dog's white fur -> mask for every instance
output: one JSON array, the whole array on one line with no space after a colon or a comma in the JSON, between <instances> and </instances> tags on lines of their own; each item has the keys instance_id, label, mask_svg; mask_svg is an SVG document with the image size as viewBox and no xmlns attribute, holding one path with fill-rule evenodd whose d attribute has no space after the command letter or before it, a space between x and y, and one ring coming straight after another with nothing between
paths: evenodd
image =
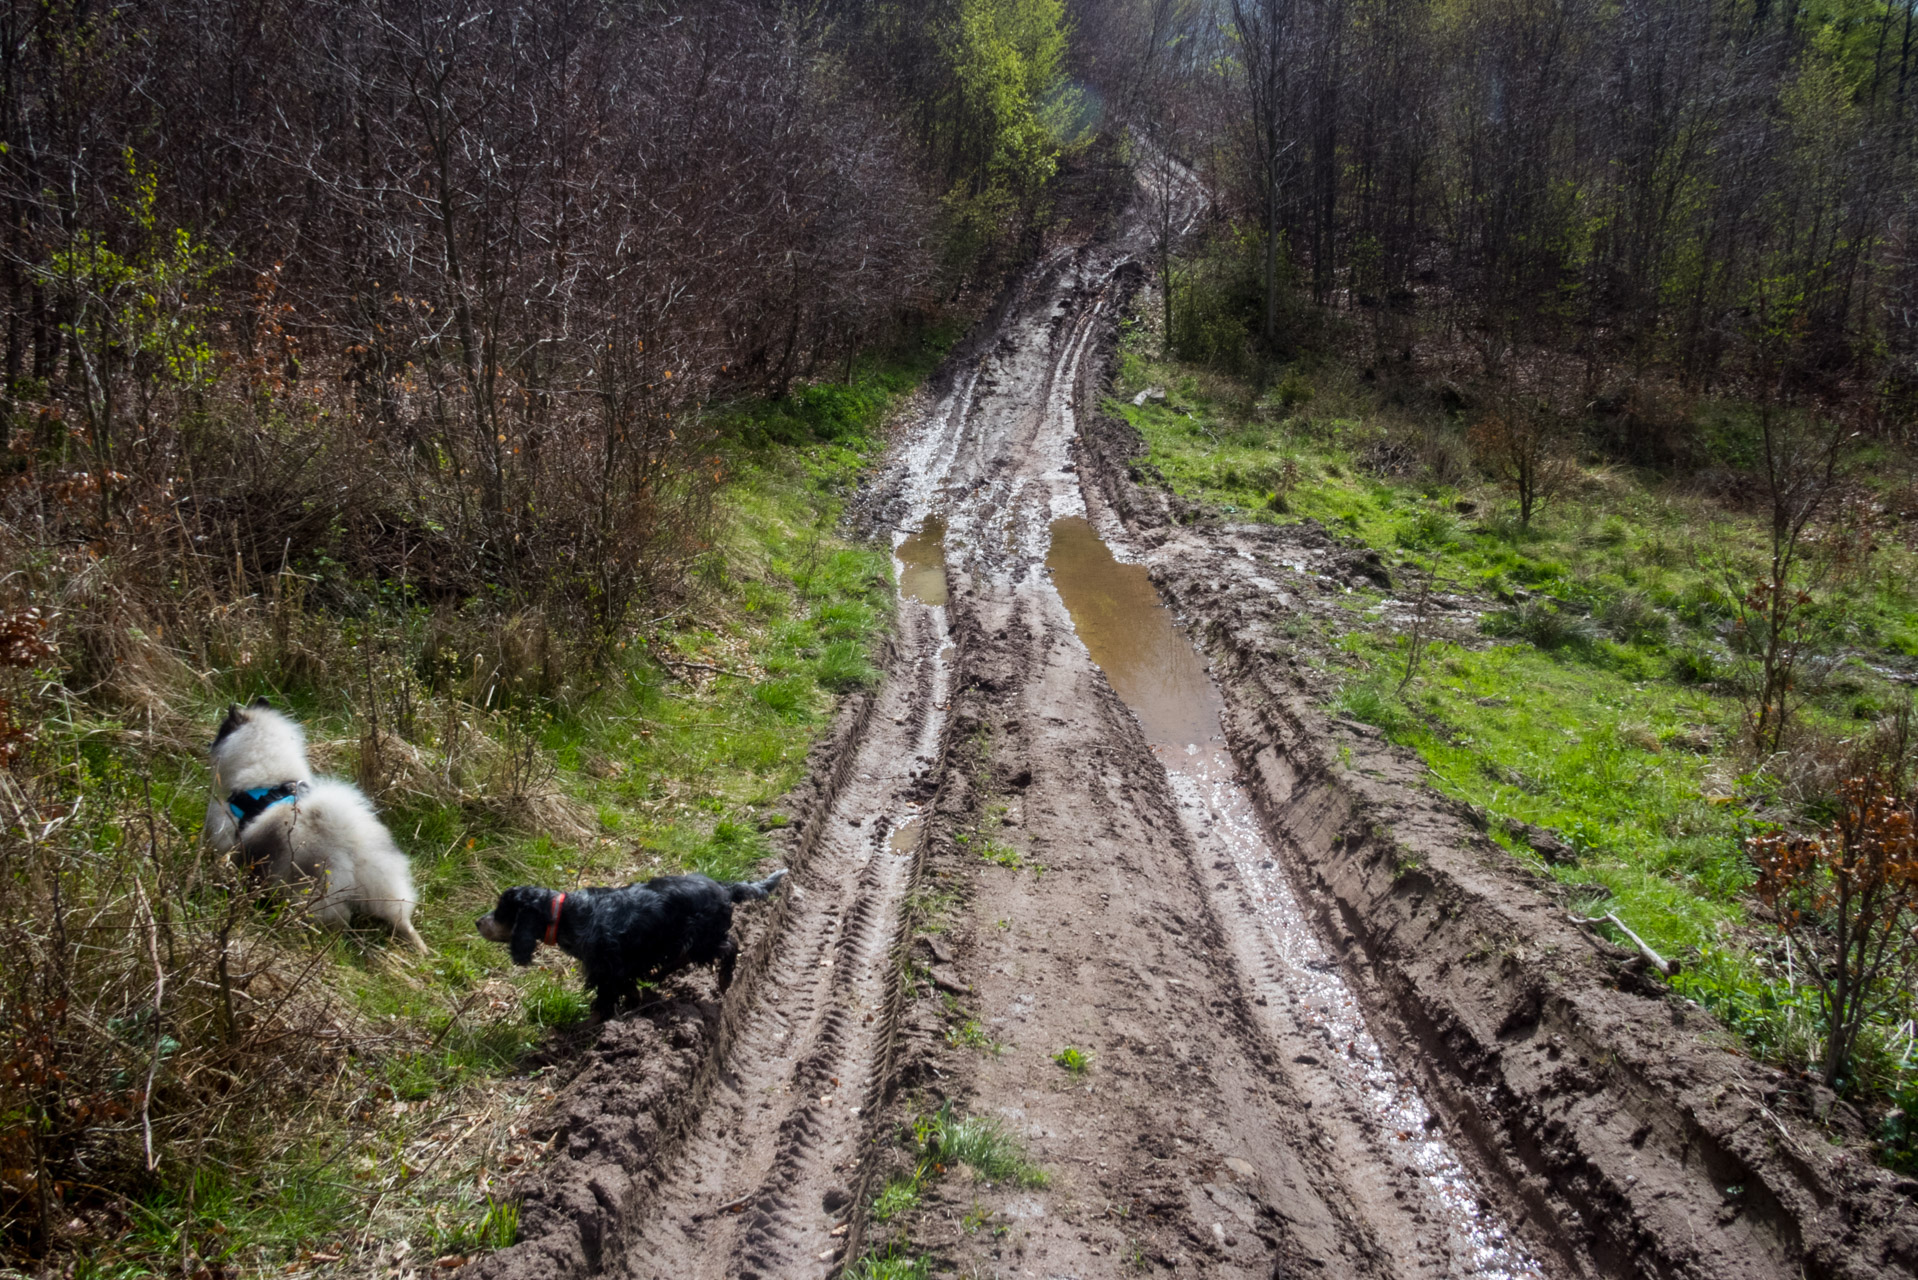
<instances>
[{"instance_id":1,"label":"dog's white fur","mask_svg":"<svg viewBox=\"0 0 1918 1280\"><path fill-rule=\"evenodd\" d=\"M272 884L308 883L310 912L324 924L343 928L356 912L386 921L395 933L424 953L428 949L410 921L418 903L408 861L359 788L340 780L314 777L308 762L304 735L299 725L276 710L258 704L229 711L229 721L238 720L211 748L212 788L205 827L207 842L220 853L239 849L243 860ZM284 783L304 784L294 801L273 805L254 819L241 837L226 798L237 791L274 787Z\"/></svg>"}]
</instances>

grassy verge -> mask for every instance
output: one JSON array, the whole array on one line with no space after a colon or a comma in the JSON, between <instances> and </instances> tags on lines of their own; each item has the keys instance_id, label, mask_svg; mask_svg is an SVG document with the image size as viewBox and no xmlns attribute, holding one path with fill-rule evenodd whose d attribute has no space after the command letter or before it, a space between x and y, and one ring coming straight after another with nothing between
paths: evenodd
<instances>
[{"instance_id":1,"label":"grassy verge","mask_svg":"<svg viewBox=\"0 0 1918 1280\"><path fill-rule=\"evenodd\" d=\"M1441 396L1413 386L1385 387L1330 358L1295 366L1266 390L1159 357L1159 338L1137 323L1125 336L1121 374L1110 406L1142 432L1160 474L1215 519L1285 523L1314 518L1344 539L1376 549L1391 573L1424 577L1477 612L1477 623L1445 628L1408 682L1407 601L1382 590L1336 595L1313 617L1289 621L1288 635L1325 673L1332 709L1378 726L1423 757L1436 787L1482 808L1498 841L1535 869L1569 885L1575 907L1614 912L1662 951L1686 961L1675 987L1721 1014L1755 1052L1800 1068L1812 1058L1818 1032L1816 1003L1755 913L1742 839L1803 799L1742 750L1731 590L1760 550L1763 531L1747 507L1666 478L1583 457L1566 490L1524 527L1509 498L1477 475L1461 427ZM1918 557L1895 530L1880 539L1872 570L1829 604L1844 625L1800 720L1800 743L1812 752L1845 741L1905 703L1918 649ZM1911 1095L1917 1063L1910 1010L1878 1026L1861 1072L1882 1094ZM1909 483L1911 460L1880 454L1860 459L1858 488L1867 495ZM1912 1162L1909 1134L1885 1132L1887 1159ZM1712 406L1730 435L1739 431L1738 406Z\"/></svg>"},{"instance_id":2,"label":"grassy verge","mask_svg":"<svg viewBox=\"0 0 1918 1280\"><path fill-rule=\"evenodd\" d=\"M85 1275L143 1275L196 1262L246 1272L302 1273L427 1264L511 1243L516 1231L515 1180L539 1163L530 1120L564 1074L566 1032L586 1011L571 963L550 950L523 971L472 928L504 885L614 883L687 868L736 879L766 858L774 803L801 778L807 752L845 693L877 681L875 646L891 620L891 567L884 550L849 543L836 531L845 499L881 448L887 414L937 361L942 340L868 367L849 385L807 387L785 402L734 409L722 425L723 509L687 590L619 644L615 660L585 680L553 673L565 645L534 620L413 606L405 592L356 613L304 605L316 581L285 573L226 664L201 672L163 636L137 636L148 696L144 710L62 691L32 747L41 782L79 803L58 834L70 899L104 920L107 902L130 902L104 945L127 954L125 972L98 978L88 1022L125 1026L130 1070L101 1078L102 1112L141 1162L93 1185L33 1178L33 1117L0 1116L21 1140L8 1188L16 1215L50 1202L48 1248L82 1258ZM416 960L395 952L377 929L332 935L260 912L197 846L207 791L203 752L225 703L264 695L305 723L318 769L359 780L412 860L422 902L415 921L432 953ZM135 1000L148 941L216 935L222 949L267 976L239 994L241 1014L167 1005L164 1034L146 1035ZM182 1115L163 1125L157 1161L138 1156L140 1073L151 1067L153 1111L174 1087L182 1111L236 1050L280 1035L317 1048L287 1054L286 1082L208 1135ZM206 1029L230 1015L223 1040Z\"/></svg>"}]
</instances>

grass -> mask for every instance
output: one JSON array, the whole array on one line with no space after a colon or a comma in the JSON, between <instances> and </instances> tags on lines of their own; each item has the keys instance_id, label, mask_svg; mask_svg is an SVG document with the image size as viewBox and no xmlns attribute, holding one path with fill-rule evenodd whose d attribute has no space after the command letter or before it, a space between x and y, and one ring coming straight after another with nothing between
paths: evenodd
<instances>
[{"instance_id":1,"label":"grass","mask_svg":"<svg viewBox=\"0 0 1918 1280\"><path fill-rule=\"evenodd\" d=\"M938 1110L915 1117L903 1138L914 1162L911 1173L892 1177L870 1205L870 1214L876 1222L887 1223L919 1207L924 1188L935 1179L961 1166L971 1169L975 1181L1039 1189L1050 1184L1048 1174L1028 1158L1019 1144L999 1123L987 1117L958 1115L950 1098Z\"/></svg>"},{"instance_id":2,"label":"grass","mask_svg":"<svg viewBox=\"0 0 1918 1280\"><path fill-rule=\"evenodd\" d=\"M995 1056L1003 1051L1003 1045L992 1039L981 1023L974 1019L967 1019L947 1029L946 1040L951 1046L969 1048Z\"/></svg>"},{"instance_id":3,"label":"grass","mask_svg":"<svg viewBox=\"0 0 1918 1280\"><path fill-rule=\"evenodd\" d=\"M996 1121L986 1117L956 1115L949 1099L937 1112L919 1117L912 1126L912 1140L921 1155L922 1168L929 1164L934 1173L959 1164L970 1168L976 1180L1033 1188L1045 1187L1050 1182L1046 1172L1028 1159L1017 1141Z\"/></svg>"},{"instance_id":4,"label":"grass","mask_svg":"<svg viewBox=\"0 0 1918 1280\"><path fill-rule=\"evenodd\" d=\"M910 1176L891 1179L875 1198L871 1207L870 1216L877 1222L886 1223L903 1214L918 1208L921 1197L921 1189L919 1180Z\"/></svg>"},{"instance_id":5,"label":"grass","mask_svg":"<svg viewBox=\"0 0 1918 1280\"><path fill-rule=\"evenodd\" d=\"M859 1260L844 1273L850 1280L925 1280L930 1274L930 1260L922 1256L906 1256L896 1245L889 1245L884 1253L872 1252Z\"/></svg>"},{"instance_id":6,"label":"grass","mask_svg":"<svg viewBox=\"0 0 1918 1280\"><path fill-rule=\"evenodd\" d=\"M1571 886L1576 906L1614 911L1663 952L1686 960L1674 987L1714 1009L1760 1054L1802 1067L1816 1040L1816 1011L1771 954L1772 936L1748 915L1752 871L1741 840L1783 812L1784 796L1739 750L1743 708L1734 693L1733 584L1751 580L1764 534L1749 512L1664 478L1584 458L1572 485L1523 528L1509 498L1477 477L1458 424L1416 389L1367 383L1333 359L1295 366L1269 391L1153 356L1159 340L1135 323L1123 338L1121 374L1109 407L1140 430L1165 481L1213 517L1266 524L1316 520L1344 539L1376 549L1392 574L1434 571L1442 589L1485 602L1477 638L1434 643L1402 695L1408 642L1383 615L1383 590L1333 596L1317 616L1293 615L1282 626L1306 665L1327 671L1333 712L1376 726L1424 759L1434 786L1483 810L1495 839L1532 868ZM1918 671L1918 558L1911 547L1883 537L1872 570L1829 605L1840 655L1801 717L1808 742L1843 740L1899 705L1904 696L1893 676ZM1881 1026L1873 1069L1883 1088L1908 1090L1918 1064L1907 1036ZM1895 489L1910 459L1861 459L1859 484ZM1540 827L1570 848L1547 863L1525 834ZM1741 431L1738 405L1719 406L1720 430ZM1165 388L1164 400L1131 401L1145 387Z\"/></svg>"},{"instance_id":7,"label":"grass","mask_svg":"<svg viewBox=\"0 0 1918 1280\"><path fill-rule=\"evenodd\" d=\"M350 1071L288 1115L259 1117L190 1176L161 1174L124 1215L105 1214L86 1248L102 1274L178 1261L186 1248L229 1266L271 1270L310 1251L350 1248L360 1236L456 1255L503 1246L517 1234L516 1205L478 1188L499 1185L509 1138L476 1148L547 1092L540 1076L523 1073L525 1055L586 1014L576 973L552 951L523 971L471 927L503 884L538 883L562 888L692 869L741 879L768 858L773 804L802 778L807 752L844 693L876 682L873 647L892 616L891 562L883 550L847 543L835 532L843 499L883 443L878 428L890 405L934 365L933 349L867 370L853 388L807 388L786 404L735 410L718 540L691 600L628 637L595 687L545 696L482 698L434 665L465 671L479 626L404 606L346 618L313 611L291 623L291 641L171 693L188 735L210 730L225 702L264 694L305 722L320 770L371 779L385 819L411 860L422 901L415 921L433 953L417 961L396 956L376 929L331 936L248 919L244 926L312 975L361 1044ZM190 860L205 801L204 765L188 751L150 749L112 713L68 696L41 729L54 766L85 782L87 823L68 834L94 851L120 850L148 819ZM362 757L369 709L377 709L401 759L381 769ZM451 1141L469 1111L497 1119L445 1161L431 1144ZM321 659L282 660L304 643Z\"/></svg>"}]
</instances>

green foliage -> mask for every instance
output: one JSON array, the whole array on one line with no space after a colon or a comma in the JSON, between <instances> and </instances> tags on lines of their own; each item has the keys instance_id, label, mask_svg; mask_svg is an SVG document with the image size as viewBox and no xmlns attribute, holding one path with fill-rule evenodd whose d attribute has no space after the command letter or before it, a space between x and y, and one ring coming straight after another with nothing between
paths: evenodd
<instances>
[{"instance_id":1,"label":"green foliage","mask_svg":"<svg viewBox=\"0 0 1918 1280\"><path fill-rule=\"evenodd\" d=\"M1392 431L1443 431L1442 401L1424 405L1405 387L1386 393L1332 364L1289 373L1311 387L1310 418L1287 412L1247 385L1154 358L1147 336L1133 328L1122 340L1122 382L1110 406L1140 428L1153 464L1176 491L1236 520L1279 523L1311 517L1346 539L1381 549L1443 549L1445 589L1509 600L1483 614L1483 629L1501 643L1434 644L1421 682L1407 698L1392 692L1403 658L1399 623L1384 624L1371 591L1356 588L1329 629L1341 638L1324 659L1341 674L1333 710L1376 727L1422 756L1434 785L1486 814L1492 836L1541 873L1577 887L1586 912L1614 911L1662 952L1685 960L1672 985L1723 1018L1756 1054L1800 1066L1812 1060L1823 1033L1816 1004L1782 961L1727 944L1745 935L1752 869L1740 846L1754 806L1776 802L1739 762L1717 756L1740 712L1725 683L1725 634L1737 610L1714 563L1758 563L1766 545L1758 524L1656 477L1593 467L1528 529L1480 511L1497 510L1468 474L1457 487L1368 471L1367 450L1380 431L1364 424L1429 414ZM1918 613L1918 562L1906 548L1881 545L1882 570L1844 590L1842 610L1876 664L1897 669ZM1811 715L1826 733L1846 735L1897 697L1879 673L1848 664L1824 682ZM1744 438L1753 422L1747 406L1706 402L1696 414L1721 439ZM1551 866L1506 826L1527 823L1559 834L1571 854ZM1267 508L1257 482L1284 459L1299 471L1283 512ZM1303 657L1320 650L1327 620L1274 619ZM1912 1070L1882 1053L1867 1075L1907 1091ZM1881 1140L1890 1160L1912 1143L1905 1120L1894 1116ZM1128 393L1154 385L1168 388L1166 402L1131 405ZM1271 574L1286 592L1299 593L1282 567Z\"/></svg>"},{"instance_id":2,"label":"green foliage","mask_svg":"<svg viewBox=\"0 0 1918 1280\"><path fill-rule=\"evenodd\" d=\"M1543 650L1589 646L1596 639L1590 623L1556 604L1528 601L1506 610L1489 612L1481 619L1481 628L1487 635L1525 640Z\"/></svg>"},{"instance_id":3,"label":"green foliage","mask_svg":"<svg viewBox=\"0 0 1918 1280\"><path fill-rule=\"evenodd\" d=\"M946 1037L949 1044L955 1047L964 1047L995 1055L1002 1051L1003 1046L993 1040L982 1024L975 1019L968 1019L948 1029Z\"/></svg>"},{"instance_id":4,"label":"green foliage","mask_svg":"<svg viewBox=\"0 0 1918 1280\"><path fill-rule=\"evenodd\" d=\"M1394 733L1406 724L1407 716L1404 706L1382 679L1365 678L1351 681L1342 686L1334 704L1335 711L1350 718Z\"/></svg>"},{"instance_id":5,"label":"green foliage","mask_svg":"<svg viewBox=\"0 0 1918 1280\"><path fill-rule=\"evenodd\" d=\"M864 644L854 640L834 641L825 647L815 665L815 678L821 686L836 693L847 693L877 684L879 672L872 664Z\"/></svg>"},{"instance_id":6,"label":"green foliage","mask_svg":"<svg viewBox=\"0 0 1918 1280\"><path fill-rule=\"evenodd\" d=\"M921 1199L920 1185L917 1179L909 1177L898 1177L889 1181L872 1203L870 1215L875 1222L886 1223L903 1214L917 1209Z\"/></svg>"},{"instance_id":7,"label":"green foliage","mask_svg":"<svg viewBox=\"0 0 1918 1280\"><path fill-rule=\"evenodd\" d=\"M848 1280L927 1280L930 1274L930 1259L922 1256L910 1256L900 1251L901 1246L892 1243L883 1253L873 1252L858 1260L845 1274Z\"/></svg>"},{"instance_id":8,"label":"green foliage","mask_svg":"<svg viewBox=\"0 0 1918 1280\"><path fill-rule=\"evenodd\" d=\"M1052 1060L1058 1065L1071 1074L1078 1076L1085 1074L1090 1065L1090 1055L1073 1046L1068 1046L1052 1055Z\"/></svg>"},{"instance_id":9,"label":"green foliage","mask_svg":"<svg viewBox=\"0 0 1918 1280\"><path fill-rule=\"evenodd\" d=\"M209 339L213 278L226 264L227 258L184 228L162 229L157 216L158 180L154 171L141 169L130 146L122 154L133 195L121 205L139 243L127 253L113 249L101 234L81 227L37 272L40 284L74 304L71 318L62 323L87 374L90 396L102 396L114 371L104 363L133 352L150 358L151 378L184 387L204 386L214 374L214 351Z\"/></svg>"},{"instance_id":10,"label":"green foliage","mask_svg":"<svg viewBox=\"0 0 1918 1280\"><path fill-rule=\"evenodd\" d=\"M912 1141L922 1155L922 1167L964 1165L972 1169L976 1178L1027 1187L1044 1187L1050 1182L1045 1172L1027 1158L1015 1139L994 1120L977 1116L957 1116L949 1099L937 1112L915 1119L912 1130Z\"/></svg>"},{"instance_id":11,"label":"green foliage","mask_svg":"<svg viewBox=\"0 0 1918 1280\"><path fill-rule=\"evenodd\" d=\"M233 908L254 969L267 962L358 1045L355 1073L376 1101L350 1116L327 1116L332 1148L284 1139L277 1126L313 1120L311 1107L256 1107L228 1121L203 1159L172 1143L182 1133L172 1094L155 1096L156 1148L162 1158L133 1233L92 1243L100 1267L133 1270L182 1255L180 1231L209 1262L229 1252L269 1268L362 1229L368 1199L335 1171L308 1178L305 1163L385 1161L444 1110L455 1091L513 1074L531 1050L586 1015L586 999L572 967L517 969L472 927L503 884L592 885L693 868L732 880L760 872L767 852L764 809L800 779L811 740L831 719L834 691L876 679L869 649L891 616L890 560L880 549L842 545L833 534L841 501L880 442L877 430L853 433L859 445L738 446L730 461L716 573L697 625L679 617L623 642L595 691L532 684L503 711L476 701L512 673L472 678L474 652L504 663L513 650L477 608L453 620L342 582L328 595L358 608L304 612L275 637L272 618L232 611L253 662L217 665L213 681L167 688L168 703L191 724L211 727L227 702L265 693L303 719L312 741L349 744L337 767L361 777L412 863L422 902L415 921L434 952L421 962L392 963L382 929L323 936L195 879L209 864L196 848L207 783L201 762L90 718L84 698L57 703L39 727L39 760L87 797L82 820L62 830L76 849L62 891L100 907L104 893L130 894L128 869L197 891L163 907L180 953ZM453 1206L432 1172L377 1201L388 1228L454 1252L503 1246L516 1232L512 1205ZM204 1057L209 1026L199 1012L169 1007L161 1070ZM399 745L355 768L350 746L363 740L369 702ZM232 1165L258 1172L243 1185L194 1183L192 1226L183 1217L191 1172ZM118 1018L127 1003L115 995L100 1034L148 1052L142 1023ZM247 1071L248 1078L283 1081L302 1069L288 1043L277 1046L284 1070ZM577 827L523 807L529 796L551 795ZM136 947L120 966L152 989L147 952ZM911 386L895 365L868 373L873 385ZM168 991L197 1000L208 986L181 977ZM320 656L297 668L278 657L301 647ZM442 648L456 659L431 679Z\"/></svg>"},{"instance_id":12,"label":"green foliage","mask_svg":"<svg viewBox=\"0 0 1918 1280\"><path fill-rule=\"evenodd\" d=\"M430 1252L436 1256L471 1253L506 1248L517 1242L519 1227L519 1207L516 1202L492 1200L489 1196L478 1218L457 1222L449 1227L435 1227L430 1235Z\"/></svg>"},{"instance_id":13,"label":"green foliage","mask_svg":"<svg viewBox=\"0 0 1918 1280\"><path fill-rule=\"evenodd\" d=\"M1031 216L1037 197L1056 172L1062 152L1081 144L1085 129L1085 103L1064 75L1068 31L1064 0L959 0L937 40L947 67L946 85L929 110L931 152L943 162L952 185L945 201L961 250L971 255L1013 229L1017 219Z\"/></svg>"}]
</instances>

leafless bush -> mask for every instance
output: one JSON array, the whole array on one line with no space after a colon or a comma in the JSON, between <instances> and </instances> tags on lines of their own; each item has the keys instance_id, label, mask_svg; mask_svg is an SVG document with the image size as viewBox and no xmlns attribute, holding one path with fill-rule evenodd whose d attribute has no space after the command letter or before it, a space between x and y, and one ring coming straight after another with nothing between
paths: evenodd
<instances>
[{"instance_id":1,"label":"leafless bush","mask_svg":"<svg viewBox=\"0 0 1918 1280\"><path fill-rule=\"evenodd\" d=\"M1822 829L1774 834L1753 839L1748 846L1759 873L1756 891L1772 910L1777 927L1793 945L1820 1000L1825 1022L1821 1072L1831 1087L1846 1085L1860 1037L1870 1020L1909 1007L1912 977L1918 973L1918 796L1913 793L1914 728L1908 708L1850 751L1833 794L1834 818Z\"/></svg>"},{"instance_id":2,"label":"leafless bush","mask_svg":"<svg viewBox=\"0 0 1918 1280\"><path fill-rule=\"evenodd\" d=\"M54 1244L77 1206L98 1207L153 1183L160 1170L228 1158L261 1110L300 1095L339 1063L354 1039L354 1027L317 978L327 948L291 949L259 935L251 893L226 861L213 858L150 806L115 833L104 802L67 767L40 757L37 768L0 770L0 875L10 888L0 905L0 1189L0 1229L6 1249L36 1253Z\"/></svg>"}]
</instances>

